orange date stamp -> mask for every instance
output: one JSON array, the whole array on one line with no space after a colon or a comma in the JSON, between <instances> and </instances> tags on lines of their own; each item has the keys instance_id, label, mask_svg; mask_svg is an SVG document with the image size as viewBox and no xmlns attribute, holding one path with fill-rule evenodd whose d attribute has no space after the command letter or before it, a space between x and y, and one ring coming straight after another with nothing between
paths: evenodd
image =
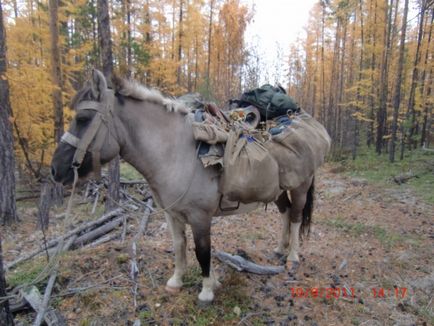
<instances>
[{"instance_id":1,"label":"orange date stamp","mask_svg":"<svg viewBox=\"0 0 434 326\"><path fill-rule=\"evenodd\" d=\"M355 288L341 287L313 287L309 288L297 287L291 287L291 298L302 298L337 299L341 298L354 299L360 296L358 292ZM394 297L397 299L402 299L406 297L408 293L407 288L403 287L395 287L391 289L373 287L369 289L368 294L373 298L385 298Z\"/></svg>"}]
</instances>

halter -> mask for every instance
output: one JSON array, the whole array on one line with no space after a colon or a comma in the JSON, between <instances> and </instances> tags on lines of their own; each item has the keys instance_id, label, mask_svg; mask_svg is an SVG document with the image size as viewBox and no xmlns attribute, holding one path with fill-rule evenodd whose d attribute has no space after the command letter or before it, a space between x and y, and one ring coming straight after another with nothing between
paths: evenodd
<instances>
[{"instance_id":1,"label":"halter","mask_svg":"<svg viewBox=\"0 0 434 326\"><path fill-rule=\"evenodd\" d=\"M82 110L91 110L96 112L89 126L81 138L79 138L69 132L65 132L61 138L61 143L66 143L76 148L71 165L75 174L82 163L87 151L92 152L93 168L96 176L100 176L101 172L100 151L109 130L109 124L113 124L113 102L114 94L112 90L107 89L104 93L104 102L92 101L83 101L79 103L76 109L78 112ZM97 135L98 132L101 128L103 122L105 124L105 128Z\"/></svg>"}]
</instances>

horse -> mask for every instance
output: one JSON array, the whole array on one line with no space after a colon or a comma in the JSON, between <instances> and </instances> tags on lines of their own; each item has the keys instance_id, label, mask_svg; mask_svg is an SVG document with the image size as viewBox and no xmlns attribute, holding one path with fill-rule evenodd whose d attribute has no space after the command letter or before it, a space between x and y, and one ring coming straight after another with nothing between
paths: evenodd
<instances>
[{"instance_id":1,"label":"horse","mask_svg":"<svg viewBox=\"0 0 434 326\"><path fill-rule=\"evenodd\" d=\"M92 172L99 171L101 165L107 163L119 155L141 173L147 181L157 204L164 212L172 237L175 256L175 265L174 272L167 282L165 288L169 293L178 293L184 283L182 279L187 267L185 230L187 223L191 228L195 245L195 253L202 271L202 287L198 297L200 303L209 303L213 301L215 289L221 285L211 265L211 243L210 234L212 217L247 212L258 207L258 203L242 205L238 209L229 212L221 208L219 186L220 171L216 168L210 167L205 168L197 156L197 143L193 137L190 116L194 114L179 101L163 96L159 91L145 87L136 82L113 76L112 81L112 89L108 87L107 80L99 70L93 70L91 77L72 99L71 106L76 112L68 130L62 137L53 155L51 169L54 180L65 185L70 184L77 178L85 178ZM309 227L312 213L314 189L314 177L312 174L294 189L283 189L275 201L281 215L282 221L281 237L275 253L287 258L288 263L299 264L299 239L301 232Z\"/></svg>"}]
</instances>

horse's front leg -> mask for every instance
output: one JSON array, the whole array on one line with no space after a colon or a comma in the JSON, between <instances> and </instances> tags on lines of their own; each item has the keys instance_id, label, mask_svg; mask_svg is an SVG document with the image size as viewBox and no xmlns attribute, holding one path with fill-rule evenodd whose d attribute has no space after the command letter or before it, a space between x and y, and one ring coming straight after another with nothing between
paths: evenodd
<instances>
[{"instance_id":1,"label":"horse's front leg","mask_svg":"<svg viewBox=\"0 0 434 326\"><path fill-rule=\"evenodd\" d=\"M217 279L216 275L212 269L211 262L211 251L210 228L210 220L209 223L205 223L205 225L192 225L192 230L195 243L195 252L201 268L203 280L202 285L202 289L198 297L200 303L209 303L213 301L214 297L214 291L220 284Z\"/></svg>"},{"instance_id":2,"label":"horse's front leg","mask_svg":"<svg viewBox=\"0 0 434 326\"><path fill-rule=\"evenodd\" d=\"M172 236L173 244L175 255L175 270L173 275L168 281L166 285L166 290L171 293L178 293L183 284L182 278L186 271L187 265L186 246L185 223L175 218L173 218L166 213L165 216L171 232Z\"/></svg>"}]
</instances>

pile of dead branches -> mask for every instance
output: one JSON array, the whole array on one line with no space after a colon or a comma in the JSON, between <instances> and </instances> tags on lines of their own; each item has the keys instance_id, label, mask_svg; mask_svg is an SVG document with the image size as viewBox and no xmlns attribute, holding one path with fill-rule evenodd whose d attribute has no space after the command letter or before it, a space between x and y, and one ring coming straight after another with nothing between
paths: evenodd
<instances>
[{"instance_id":1,"label":"pile of dead branches","mask_svg":"<svg viewBox=\"0 0 434 326\"><path fill-rule=\"evenodd\" d=\"M51 294L58 272L60 254L67 251L85 247L94 247L116 239L124 240L128 231L128 221L133 217L141 217L137 233L132 245L135 249L135 242L146 230L150 215L154 211L152 198L146 183L140 180L135 181L121 180L121 199L117 208L92 221L80 223L64 234L42 242L38 248L5 265L6 271L10 271L20 264L42 255L47 255L47 264L43 271L31 283L23 284L8 290L7 296L11 304L12 313L31 308L38 313L33 325L40 325L44 320L47 325L66 325L65 320L59 312L49 306ZM108 181L104 176L100 181L90 181L83 186L78 196L79 204L91 202L93 215L100 199L105 197ZM35 285L49 279L43 297ZM135 252L132 256L132 273L134 282L138 272L135 262Z\"/></svg>"}]
</instances>

